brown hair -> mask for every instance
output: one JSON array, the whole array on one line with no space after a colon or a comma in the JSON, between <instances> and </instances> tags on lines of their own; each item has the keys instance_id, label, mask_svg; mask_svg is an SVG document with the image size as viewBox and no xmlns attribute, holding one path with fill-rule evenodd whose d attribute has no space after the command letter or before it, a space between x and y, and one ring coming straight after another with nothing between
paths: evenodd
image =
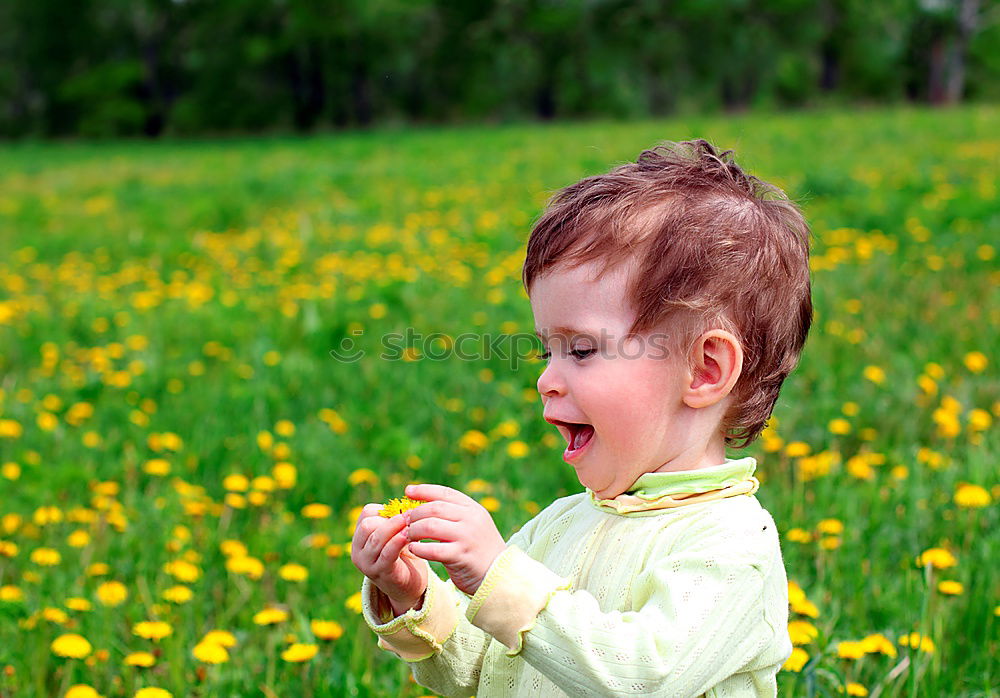
<instances>
[{"instance_id":1,"label":"brown hair","mask_svg":"<svg viewBox=\"0 0 1000 698\"><path fill-rule=\"evenodd\" d=\"M535 278L559 266L575 267L590 262L603 262L599 276L626 261L635 264L626 294L637 316L628 334L648 332L670 320L688 326L683 333L687 341L713 326L729 330L739 338L744 351L743 371L733 390L734 402L721 423L728 444L740 449L752 442L766 425L783 381L797 364L812 318L808 259L810 230L798 207L778 188L744 172L734 161L732 151L719 152L705 140L663 144L640 154L636 162L619 166L606 174L587 177L557 193L531 231L521 278L529 294Z\"/></svg>"}]
</instances>

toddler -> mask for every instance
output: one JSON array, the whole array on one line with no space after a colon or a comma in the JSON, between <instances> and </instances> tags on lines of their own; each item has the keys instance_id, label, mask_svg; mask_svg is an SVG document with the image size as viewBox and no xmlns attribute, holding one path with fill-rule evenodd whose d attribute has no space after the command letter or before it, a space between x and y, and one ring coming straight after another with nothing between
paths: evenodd
<instances>
[{"instance_id":1,"label":"toddler","mask_svg":"<svg viewBox=\"0 0 1000 698\"><path fill-rule=\"evenodd\" d=\"M364 616L382 647L407 661L417 683L445 696L775 696L776 675L792 648L787 631L787 584L775 523L753 495L757 488L754 458L727 459L725 447L743 448L757 437L770 415L782 382L797 363L812 318L808 261L809 229L797 207L778 189L740 170L731 156L701 140L661 146L642 153L637 161L577 182L557 194L531 232L522 274L547 363L537 382L545 417L567 441L564 455L586 491L556 500L505 542L485 508L461 492L434 484L409 485L406 494L424 504L391 518L380 517L377 503L364 507L352 543L352 561L365 576L362 587ZM451 578L442 582L426 561L441 561Z\"/></svg>"}]
</instances>

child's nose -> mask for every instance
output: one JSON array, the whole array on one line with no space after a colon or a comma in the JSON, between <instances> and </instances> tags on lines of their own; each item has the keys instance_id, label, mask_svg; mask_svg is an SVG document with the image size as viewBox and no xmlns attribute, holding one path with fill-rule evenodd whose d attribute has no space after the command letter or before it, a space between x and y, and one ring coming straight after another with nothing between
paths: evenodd
<instances>
[{"instance_id":1,"label":"child's nose","mask_svg":"<svg viewBox=\"0 0 1000 698\"><path fill-rule=\"evenodd\" d=\"M558 395L564 395L566 391L565 383L555 366L556 361L551 361L539 377L537 383L537 391L544 397L550 397Z\"/></svg>"}]
</instances>

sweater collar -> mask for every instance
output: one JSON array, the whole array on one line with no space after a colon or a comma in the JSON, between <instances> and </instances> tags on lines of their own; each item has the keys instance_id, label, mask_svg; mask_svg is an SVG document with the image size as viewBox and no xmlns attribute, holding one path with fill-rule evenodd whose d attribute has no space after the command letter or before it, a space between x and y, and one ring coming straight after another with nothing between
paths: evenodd
<instances>
[{"instance_id":1,"label":"sweater collar","mask_svg":"<svg viewBox=\"0 0 1000 698\"><path fill-rule=\"evenodd\" d=\"M743 494L752 495L760 485L753 475L756 468L756 460L750 456L739 459L728 459L720 465L686 471L657 472L645 473L624 493L614 498L599 500L593 491L587 490L592 503L600 509L620 514L626 514L670 508Z\"/></svg>"}]
</instances>

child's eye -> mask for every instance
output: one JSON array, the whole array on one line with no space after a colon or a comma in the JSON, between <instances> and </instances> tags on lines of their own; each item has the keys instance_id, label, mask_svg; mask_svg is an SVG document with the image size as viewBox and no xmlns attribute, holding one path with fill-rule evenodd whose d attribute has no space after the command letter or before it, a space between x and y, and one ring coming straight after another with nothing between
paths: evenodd
<instances>
[{"instance_id":1,"label":"child's eye","mask_svg":"<svg viewBox=\"0 0 1000 698\"><path fill-rule=\"evenodd\" d=\"M551 352L548 352L548 351L538 355L538 358L542 359L547 361L551 356Z\"/></svg>"},{"instance_id":2,"label":"child's eye","mask_svg":"<svg viewBox=\"0 0 1000 698\"><path fill-rule=\"evenodd\" d=\"M576 358L580 360L584 359L593 354L595 350L591 348L586 349L582 349L572 350L570 353Z\"/></svg>"}]
</instances>

